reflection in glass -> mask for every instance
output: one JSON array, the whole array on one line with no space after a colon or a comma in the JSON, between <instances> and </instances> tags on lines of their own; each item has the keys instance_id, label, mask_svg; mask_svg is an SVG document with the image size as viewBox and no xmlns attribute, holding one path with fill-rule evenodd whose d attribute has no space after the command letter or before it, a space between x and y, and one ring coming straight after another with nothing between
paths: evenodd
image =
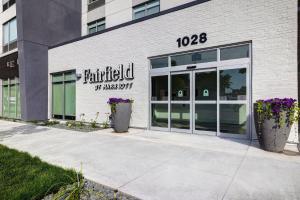
<instances>
[{"instance_id":1,"label":"reflection in glass","mask_svg":"<svg viewBox=\"0 0 300 200\"><path fill-rule=\"evenodd\" d=\"M181 101L186 100L190 100L190 75L188 74L180 74L176 75L172 75L172 81L171 79L172 87L172 100L177 100Z\"/></svg>"},{"instance_id":2,"label":"reflection in glass","mask_svg":"<svg viewBox=\"0 0 300 200\"><path fill-rule=\"evenodd\" d=\"M153 69L167 67L168 67L168 57L164 57L162 58L158 58L149 60L151 61L152 70Z\"/></svg>"},{"instance_id":3,"label":"reflection in glass","mask_svg":"<svg viewBox=\"0 0 300 200\"><path fill-rule=\"evenodd\" d=\"M216 71L212 71L210 72L206 72L196 73L195 76L195 100L216 100L217 98L217 73Z\"/></svg>"},{"instance_id":4,"label":"reflection in glass","mask_svg":"<svg viewBox=\"0 0 300 200\"><path fill-rule=\"evenodd\" d=\"M154 127L161 127L168 128L168 104L152 104L152 121L151 119L152 124L150 124Z\"/></svg>"},{"instance_id":5,"label":"reflection in glass","mask_svg":"<svg viewBox=\"0 0 300 200\"><path fill-rule=\"evenodd\" d=\"M188 104L172 104L171 107L171 126L172 128L185 129L190 129L190 105Z\"/></svg>"},{"instance_id":6,"label":"reflection in glass","mask_svg":"<svg viewBox=\"0 0 300 200\"><path fill-rule=\"evenodd\" d=\"M216 61L217 61L217 50L210 50L212 51L201 52L197 52L186 54L181 55L171 56L171 66L176 66L192 64L209 62Z\"/></svg>"},{"instance_id":7,"label":"reflection in glass","mask_svg":"<svg viewBox=\"0 0 300 200\"><path fill-rule=\"evenodd\" d=\"M197 130L212 131L216 132L217 130L217 105L215 104L196 104L195 107L195 129Z\"/></svg>"},{"instance_id":8,"label":"reflection in glass","mask_svg":"<svg viewBox=\"0 0 300 200\"><path fill-rule=\"evenodd\" d=\"M246 100L246 75L247 71L246 68L242 68L238 69L220 70L220 100Z\"/></svg>"},{"instance_id":9,"label":"reflection in glass","mask_svg":"<svg viewBox=\"0 0 300 200\"><path fill-rule=\"evenodd\" d=\"M167 101L168 99L168 76L166 75L162 76L156 76L151 78L152 80L152 101Z\"/></svg>"},{"instance_id":10,"label":"reflection in glass","mask_svg":"<svg viewBox=\"0 0 300 200\"><path fill-rule=\"evenodd\" d=\"M249 46L247 43L247 45L231 47L222 49L220 51L221 56L221 60L237 59L242 58L248 58L249 56Z\"/></svg>"},{"instance_id":11,"label":"reflection in glass","mask_svg":"<svg viewBox=\"0 0 300 200\"><path fill-rule=\"evenodd\" d=\"M247 125L246 104L220 104L220 131L224 133L239 134L246 134L247 126Z\"/></svg>"}]
</instances>

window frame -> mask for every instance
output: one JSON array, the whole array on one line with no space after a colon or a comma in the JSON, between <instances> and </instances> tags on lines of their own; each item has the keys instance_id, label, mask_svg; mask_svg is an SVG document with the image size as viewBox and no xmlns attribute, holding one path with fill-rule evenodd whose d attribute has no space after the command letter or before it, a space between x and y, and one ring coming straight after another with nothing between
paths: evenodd
<instances>
[{"instance_id":1,"label":"window frame","mask_svg":"<svg viewBox=\"0 0 300 200\"><path fill-rule=\"evenodd\" d=\"M2 12L6 11L8 9L16 3L16 0L2 0Z\"/></svg>"},{"instance_id":2,"label":"window frame","mask_svg":"<svg viewBox=\"0 0 300 200\"><path fill-rule=\"evenodd\" d=\"M90 22L87 25L87 33L90 34L92 34L106 29L106 19L104 18L100 18L100 19ZM92 28L96 28L96 31L92 33L90 32L90 28L91 30ZM98 29L99 26L101 26L104 25L104 28L102 29Z\"/></svg>"},{"instance_id":3,"label":"window frame","mask_svg":"<svg viewBox=\"0 0 300 200\"><path fill-rule=\"evenodd\" d=\"M158 13L159 13L161 9L160 6L161 6L160 4L160 0L152 0L148 1L144 3L137 5L132 8L133 12L133 20L141 19L141 18L155 14L156 14L156 13L148 14L148 10L155 7L159 7L157 8L159 9L157 13ZM140 12L143 11L145 12L145 15L142 17L136 18L136 13Z\"/></svg>"},{"instance_id":4,"label":"window frame","mask_svg":"<svg viewBox=\"0 0 300 200\"><path fill-rule=\"evenodd\" d=\"M76 74L76 70L67 70L69 71L56 72L51 74L51 116L53 119L68 120L76 120L76 86L77 79ZM75 103L75 107L74 111L75 113L72 117L72 115L66 115L66 110L65 106L66 102L65 91L66 87L66 83L74 83L75 85L75 100L74 98ZM53 96L53 85L55 84L62 84L63 90L63 101L62 108L63 106L63 111L62 115L53 114L54 105ZM59 80L55 80L52 78L56 75L61 75L63 79ZM75 78L71 79L66 79L66 75L69 74L73 74ZM54 116L62 116L59 118Z\"/></svg>"},{"instance_id":5,"label":"window frame","mask_svg":"<svg viewBox=\"0 0 300 200\"><path fill-rule=\"evenodd\" d=\"M3 31L2 38L2 49L3 53L4 53L8 52L17 48L17 42L18 38L17 31L17 19L18 18L14 17L13 18L9 20L2 25L2 33ZM16 24L16 38L13 40L11 40L11 25L14 21ZM8 40L6 44L5 42L5 39L6 35L4 30L6 26L8 31L7 40Z\"/></svg>"},{"instance_id":6,"label":"window frame","mask_svg":"<svg viewBox=\"0 0 300 200\"><path fill-rule=\"evenodd\" d=\"M87 3L87 8L88 12L89 12L99 7L104 6L106 2L104 1L106 0L88 0Z\"/></svg>"}]
</instances>

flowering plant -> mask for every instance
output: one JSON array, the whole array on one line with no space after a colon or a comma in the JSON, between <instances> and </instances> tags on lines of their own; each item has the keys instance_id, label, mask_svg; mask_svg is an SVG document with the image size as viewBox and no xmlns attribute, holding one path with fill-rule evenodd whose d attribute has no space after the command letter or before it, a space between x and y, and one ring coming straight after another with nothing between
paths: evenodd
<instances>
[{"instance_id":1,"label":"flowering plant","mask_svg":"<svg viewBox=\"0 0 300 200\"><path fill-rule=\"evenodd\" d=\"M123 103L133 103L133 100L129 99L115 98L109 98L108 102L107 102L111 107L111 109L112 113L116 112L116 104Z\"/></svg>"},{"instance_id":2,"label":"flowering plant","mask_svg":"<svg viewBox=\"0 0 300 200\"><path fill-rule=\"evenodd\" d=\"M258 116L258 122L260 126L264 121L265 120L274 119L275 123L274 128L281 128L285 123L287 127L290 127L294 122L298 121L299 117L299 108L296 100L291 98L282 98L284 99L276 98L271 98L273 99L261 100L256 101L257 106L256 109ZM285 115L286 116L285 121L283 115Z\"/></svg>"}]
</instances>

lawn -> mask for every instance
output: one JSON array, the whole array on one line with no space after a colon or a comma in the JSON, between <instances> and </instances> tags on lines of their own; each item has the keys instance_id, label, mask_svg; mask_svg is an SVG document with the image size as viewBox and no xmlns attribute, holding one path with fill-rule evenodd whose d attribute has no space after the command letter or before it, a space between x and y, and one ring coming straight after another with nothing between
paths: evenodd
<instances>
[{"instance_id":1,"label":"lawn","mask_svg":"<svg viewBox=\"0 0 300 200\"><path fill-rule=\"evenodd\" d=\"M48 193L57 192L62 185L67 185L72 183L72 179L69 177L76 177L76 172L72 170L66 170L62 168L54 166L42 161L37 157L33 157L26 153L20 152L6 147L0 144L0 200L24 200L39 199L43 198L48 190Z\"/></svg>"}]
</instances>

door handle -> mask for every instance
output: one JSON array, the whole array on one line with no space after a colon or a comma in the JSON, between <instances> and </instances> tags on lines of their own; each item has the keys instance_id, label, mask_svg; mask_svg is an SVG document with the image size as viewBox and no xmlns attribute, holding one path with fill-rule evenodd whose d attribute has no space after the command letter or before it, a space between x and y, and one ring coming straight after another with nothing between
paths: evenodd
<instances>
[{"instance_id":1,"label":"door handle","mask_svg":"<svg viewBox=\"0 0 300 200\"><path fill-rule=\"evenodd\" d=\"M187 66L186 69L195 69L196 67L196 65L192 65L194 66Z\"/></svg>"}]
</instances>

